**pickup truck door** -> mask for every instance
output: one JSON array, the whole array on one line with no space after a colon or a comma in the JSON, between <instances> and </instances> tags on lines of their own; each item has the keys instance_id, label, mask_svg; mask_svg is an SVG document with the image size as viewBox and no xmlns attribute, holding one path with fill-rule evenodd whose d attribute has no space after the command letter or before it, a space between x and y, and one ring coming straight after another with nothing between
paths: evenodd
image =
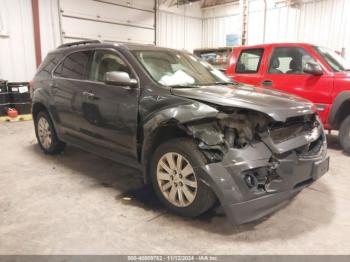
<instances>
[{"instance_id":1,"label":"pickup truck door","mask_svg":"<svg viewBox=\"0 0 350 262\"><path fill-rule=\"evenodd\" d=\"M237 61L231 61L226 73L230 77L235 81L256 86L260 86L261 81L262 77L263 77L266 57L265 52L265 48L236 48L233 53L232 58L233 59L237 58Z\"/></svg>"},{"instance_id":2,"label":"pickup truck door","mask_svg":"<svg viewBox=\"0 0 350 262\"><path fill-rule=\"evenodd\" d=\"M122 86L107 84L104 81L105 72L120 71L128 72L131 78L136 78L136 74L131 67L122 56L116 50L108 49L97 49L94 54L90 64L90 72L83 92L84 100L82 108L84 118L89 124L87 130L87 135L88 142L120 154L134 158L137 156L137 135L138 113L139 87Z\"/></svg>"},{"instance_id":3,"label":"pickup truck door","mask_svg":"<svg viewBox=\"0 0 350 262\"><path fill-rule=\"evenodd\" d=\"M275 47L268 51L270 55L265 68L264 74L259 85L266 88L272 88L299 96L307 99L315 103L321 117L325 124L326 122L326 118L331 102L330 92L331 92L333 85L333 76L331 75L323 68L323 75L317 76L304 73L303 68L307 62L318 63L322 66L322 65L313 54L311 50L307 50L303 47L289 46L284 47Z\"/></svg>"}]
</instances>

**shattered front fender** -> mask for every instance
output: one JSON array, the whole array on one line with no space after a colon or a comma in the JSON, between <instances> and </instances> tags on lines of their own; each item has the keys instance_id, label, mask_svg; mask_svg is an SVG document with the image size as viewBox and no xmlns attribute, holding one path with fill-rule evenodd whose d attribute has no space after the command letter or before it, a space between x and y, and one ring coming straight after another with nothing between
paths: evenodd
<instances>
[{"instance_id":1,"label":"shattered front fender","mask_svg":"<svg viewBox=\"0 0 350 262\"><path fill-rule=\"evenodd\" d=\"M161 109L157 111L146 118L143 125L143 136L141 156L141 160L144 166L144 171L143 169L144 176L146 179L147 167L147 158L150 154L149 150L152 145L154 137L152 136L156 133L157 129L170 123L182 125L189 122L205 119L215 118L219 112L218 110L208 105L195 101L191 101L180 104L175 104Z\"/></svg>"}]
</instances>

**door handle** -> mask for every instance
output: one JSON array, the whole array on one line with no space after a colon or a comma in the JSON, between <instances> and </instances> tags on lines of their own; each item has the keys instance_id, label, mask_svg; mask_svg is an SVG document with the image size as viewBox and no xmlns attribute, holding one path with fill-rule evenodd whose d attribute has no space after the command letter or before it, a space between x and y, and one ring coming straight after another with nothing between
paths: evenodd
<instances>
[{"instance_id":1,"label":"door handle","mask_svg":"<svg viewBox=\"0 0 350 262\"><path fill-rule=\"evenodd\" d=\"M85 92L81 93L89 99L98 99L94 93L90 92L83 91Z\"/></svg>"},{"instance_id":2,"label":"door handle","mask_svg":"<svg viewBox=\"0 0 350 262\"><path fill-rule=\"evenodd\" d=\"M273 81L271 80L265 80L261 83L263 87L264 86L272 86L273 85Z\"/></svg>"}]
</instances>

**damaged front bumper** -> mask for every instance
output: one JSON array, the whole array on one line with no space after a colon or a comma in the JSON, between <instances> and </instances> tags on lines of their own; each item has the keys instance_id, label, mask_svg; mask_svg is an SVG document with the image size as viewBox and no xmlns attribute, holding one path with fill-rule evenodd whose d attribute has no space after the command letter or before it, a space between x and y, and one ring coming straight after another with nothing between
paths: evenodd
<instances>
[{"instance_id":1,"label":"damaged front bumper","mask_svg":"<svg viewBox=\"0 0 350 262\"><path fill-rule=\"evenodd\" d=\"M207 164L207 165L195 168L196 173L204 183L211 187L216 194L226 214L231 222L235 224L240 224L250 222L256 220L273 212L282 206L302 189L309 185L326 173L329 167L329 158L326 154L326 140L321 126L318 130L293 138L281 143L276 144L268 137L257 143L249 145L241 149L230 148L221 162ZM307 146L307 150L300 150L303 146Z\"/></svg>"}]
</instances>

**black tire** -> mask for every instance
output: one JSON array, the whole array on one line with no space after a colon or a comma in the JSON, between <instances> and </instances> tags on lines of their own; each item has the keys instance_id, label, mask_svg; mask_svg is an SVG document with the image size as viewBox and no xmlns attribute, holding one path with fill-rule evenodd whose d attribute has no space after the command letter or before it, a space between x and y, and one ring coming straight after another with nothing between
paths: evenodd
<instances>
[{"instance_id":1,"label":"black tire","mask_svg":"<svg viewBox=\"0 0 350 262\"><path fill-rule=\"evenodd\" d=\"M167 153L173 152L182 155L193 167L200 166L207 164L207 161L203 154L199 151L198 147L191 138L178 138L172 139L160 145L155 151L152 158L150 168L150 174L153 187L157 196L167 209L179 215L187 217L196 217L208 210L216 203L216 197L212 190L197 177L196 176L197 185L196 194L192 203L187 206L180 207L173 204L162 194L157 178L157 169L158 161ZM195 173L193 173L194 177ZM177 197L178 199L178 192Z\"/></svg>"},{"instance_id":2,"label":"black tire","mask_svg":"<svg viewBox=\"0 0 350 262\"><path fill-rule=\"evenodd\" d=\"M343 149L346 153L350 154L350 116L347 116L343 121L340 126L339 131L339 141Z\"/></svg>"},{"instance_id":3,"label":"black tire","mask_svg":"<svg viewBox=\"0 0 350 262\"><path fill-rule=\"evenodd\" d=\"M47 112L43 111L40 111L36 116L34 120L36 138L40 147L45 154L49 154L52 155L60 153L64 150L65 146L64 142L60 141L58 137L51 119ZM41 141L39 137L38 125L41 118L45 119L47 122L51 131L51 142L48 146L44 146Z\"/></svg>"}]
</instances>

